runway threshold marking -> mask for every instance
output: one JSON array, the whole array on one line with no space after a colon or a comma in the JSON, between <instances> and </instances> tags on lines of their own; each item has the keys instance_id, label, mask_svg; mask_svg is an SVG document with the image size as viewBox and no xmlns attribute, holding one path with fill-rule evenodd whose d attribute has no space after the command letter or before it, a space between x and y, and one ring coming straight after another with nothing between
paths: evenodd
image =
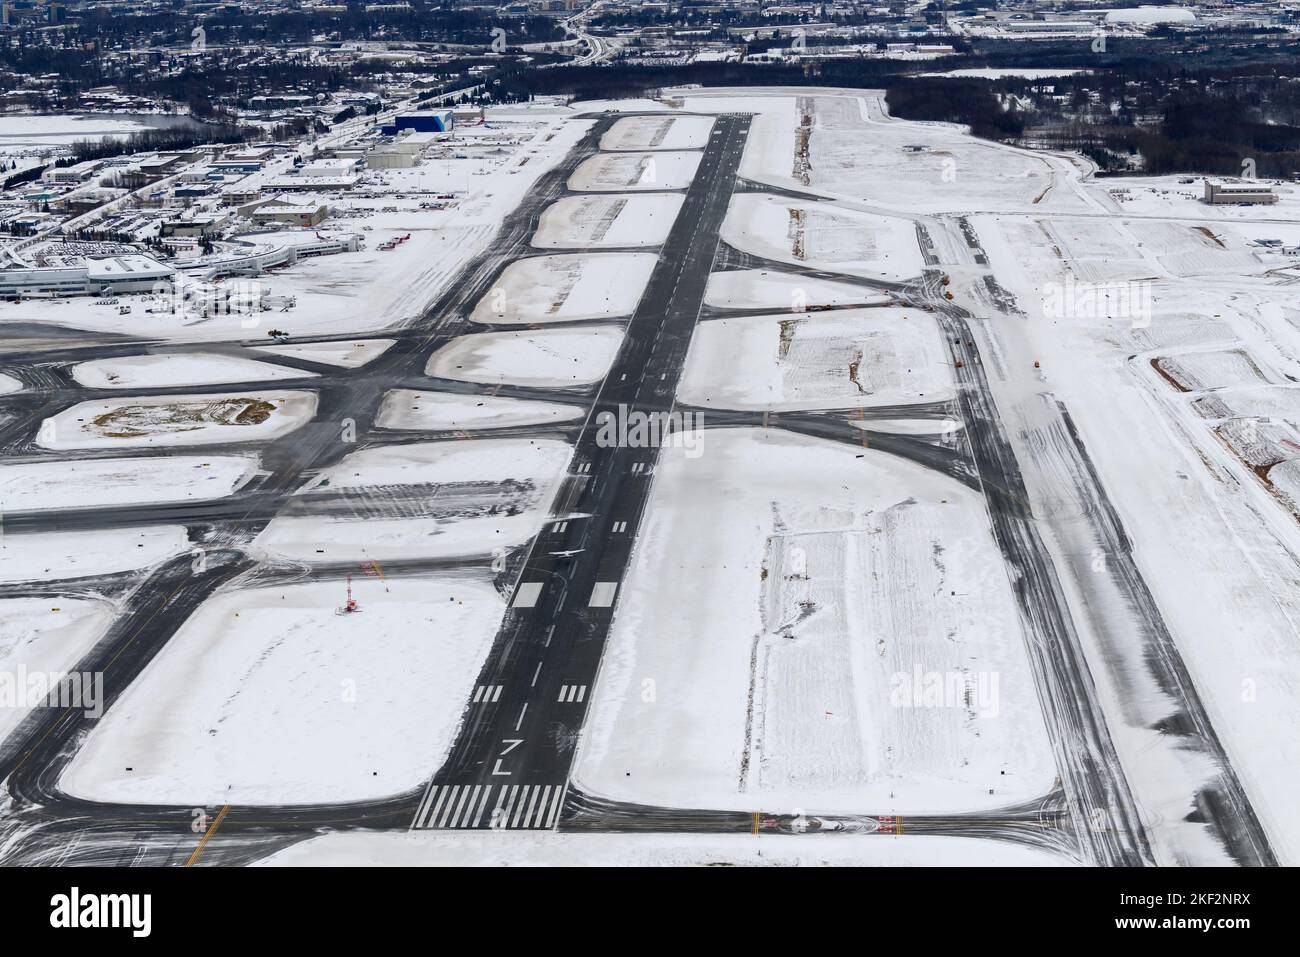
<instances>
[{"instance_id":1,"label":"runway threshold marking","mask_svg":"<svg viewBox=\"0 0 1300 957\"><path fill-rule=\"evenodd\" d=\"M554 785L436 785L431 787L418 813L413 830L444 829L473 829L483 827L491 829L551 829L556 826L568 784Z\"/></svg>"},{"instance_id":2,"label":"runway threshold marking","mask_svg":"<svg viewBox=\"0 0 1300 957\"><path fill-rule=\"evenodd\" d=\"M199 843L186 862L185 867L190 867L195 864L211 838L227 815L230 809L230 805L226 803L206 831Z\"/></svg>"}]
</instances>

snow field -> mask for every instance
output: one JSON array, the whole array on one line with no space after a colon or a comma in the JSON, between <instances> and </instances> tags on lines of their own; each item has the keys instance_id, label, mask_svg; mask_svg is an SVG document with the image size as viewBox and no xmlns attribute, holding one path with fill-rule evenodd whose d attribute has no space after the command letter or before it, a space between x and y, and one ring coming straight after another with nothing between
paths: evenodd
<instances>
[{"instance_id":1,"label":"snow field","mask_svg":"<svg viewBox=\"0 0 1300 957\"><path fill-rule=\"evenodd\" d=\"M171 353L93 360L77 364L72 370L74 380L85 387L101 389L164 388L169 387L211 385L316 377L313 373L267 363L218 354L186 353Z\"/></svg>"},{"instance_id":2,"label":"snow field","mask_svg":"<svg viewBox=\"0 0 1300 957\"><path fill-rule=\"evenodd\" d=\"M169 456L165 457L101 458L78 461L38 461L0 465L0 513L67 508L99 508L125 505L214 499L230 495L244 485L258 469L257 456Z\"/></svg>"},{"instance_id":3,"label":"snow field","mask_svg":"<svg viewBox=\"0 0 1300 957\"><path fill-rule=\"evenodd\" d=\"M630 315L634 312L657 261L656 255L640 253L607 253L603 254L569 254L538 256L515 261L507 267L492 288L476 305L470 318L477 323L513 324L541 324L582 320L607 319Z\"/></svg>"},{"instance_id":4,"label":"snow field","mask_svg":"<svg viewBox=\"0 0 1300 957\"><path fill-rule=\"evenodd\" d=\"M545 521L572 450L564 441L502 438L467 441L454 440L368 448L354 453L308 482L289 509L272 520L256 541L258 547L283 558L309 562L465 558L492 555L530 539Z\"/></svg>"},{"instance_id":5,"label":"snow field","mask_svg":"<svg viewBox=\"0 0 1300 957\"><path fill-rule=\"evenodd\" d=\"M439 350L430 359L424 372L428 376L453 380L484 383L508 382L512 384L548 388L587 385L600 380L606 374L621 344L623 333L617 326L604 325L572 329L478 333L461 336Z\"/></svg>"},{"instance_id":6,"label":"snow field","mask_svg":"<svg viewBox=\"0 0 1300 957\"><path fill-rule=\"evenodd\" d=\"M573 196L565 197L547 207L542 213L537 231L531 242L534 247L552 249L656 246L664 242L681 208L684 198L676 193L649 194Z\"/></svg>"},{"instance_id":7,"label":"snow field","mask_svg":"<svg viewBox=\"0 0 1300 957\"><path fill-rule=\"evenodd\" d=\"M616 192L636 190L682 190L689 186L694 177L701 158L701 153L682 151L607 153L597 154L580 164L568 181L568 189L577 192Z\"/></svg>"},{"instance_id":8,"label":"snow field","mask_svg":"<svg viewBox=\"0 0 1300 957\"><path fill-rule=\"evenodd\" d=\"M575 782L585 790L608 798L666 806L821 812L934 813L997 807L1049 793L1056 772L1022 643L1018 613L979 496L950 479L888 455L771 430L710 429L702 456L692 459L677 449L662 452L646 517L621 594L575 770Z\"/></svg>"},{"instance_id":9,"label":"snow field","mask_svg":"<svg viewBox=\"0 0 1300 957\"><path fill-rule=\"evenodd\" d=\"M692 342L678 395L678 401L703 408L776 411L840 408L865 408L902 403L945 401L954 395L952 372L934 318L921 310L885 308L825 313L701 321Z\"/></svg>"},{"instance_id":10,"label":"snow field","mask_svg":"<svg viewBox=\"0 0 1300 957\"><path fill-rule=\"evenodd\" d=\"M472 396L399 389L391 391L385 395L376 423L379 428L409 430L452 430L506 428L521 426L571 422L587 415L582 406L517 399L498 396Z\"/></svg>"},{"instance_id":11,"label":"snow field","mask_svg":"<svg viewBox=\"0 0 1300 957\"><path fill-rule=\"evenodd\" d=\"M404 792L422 785L448 752L479 667L491 644L505 605L490 583L469 578L356 578L351 586L362 610L354 615L335 614L346 598L342 580L221 592L204 604L184 625L92 731L59 782L69 794L98 801L208 805L224 803L265 804L368 800Z\"/></svg>"}]
</instances>

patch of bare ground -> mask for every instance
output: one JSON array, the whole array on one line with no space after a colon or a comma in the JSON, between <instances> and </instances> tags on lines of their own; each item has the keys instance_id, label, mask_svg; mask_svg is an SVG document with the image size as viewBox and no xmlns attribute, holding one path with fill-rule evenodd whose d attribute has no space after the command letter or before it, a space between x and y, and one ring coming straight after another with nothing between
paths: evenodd
<instances>
[{"instance_id":1,"label":"patch of bare ground","mask_svg":"<svg viewBox=\"0 0 1300 957\"><path fill-rule=\"evenodd\" d=\"M123 406L97 416L92 422L108 438L133 438L151 435L189 431L211 424L238 426L256 425L266 421L275 410L275 405L264 400L234 397L200 402L186 402L167 405L149 405Z\"/></svg>"}]
</instances>

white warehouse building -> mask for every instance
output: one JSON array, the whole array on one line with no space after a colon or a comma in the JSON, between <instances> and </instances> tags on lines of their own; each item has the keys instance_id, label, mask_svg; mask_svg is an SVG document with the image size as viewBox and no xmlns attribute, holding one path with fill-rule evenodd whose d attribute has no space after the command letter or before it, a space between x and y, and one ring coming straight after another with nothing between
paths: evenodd
<instances>
[{"instance_id":1,"label":"white warehouse building","mask_svg":"<svg viewBox=\"0 0 1300 957\"><path fill-rule=\"evenodd\" d=\"M45 297L107 294L151 291L160 282L170 283L175 274L175 269L144 255L130 255L89 261L81 267L15 268L0 270L0 298Z\"/></svg>"}]
</instances>

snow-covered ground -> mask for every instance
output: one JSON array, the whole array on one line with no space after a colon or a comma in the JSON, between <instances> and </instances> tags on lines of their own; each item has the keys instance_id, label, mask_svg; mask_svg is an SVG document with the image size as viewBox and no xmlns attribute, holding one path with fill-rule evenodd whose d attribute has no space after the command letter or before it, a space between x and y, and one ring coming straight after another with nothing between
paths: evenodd
<instances>
[{"instance_id":1,"label":"snow-covered ground","mask_svg":"<svg viewBox=\"0 0 1300 957\"><path fill-rule=\"evenodd\" d=\"M954 387L951 367L933 316L919 310L880 308L823 313L792 314L787 317L751 317L701 321L692 341L678 394L679 401L704 408L788 410L867 407L912 402L937 402L953 397Z\"/></svg>"},{"instance_id":2,"label":"snow-covered ground","mask_svg":"<svg viewBox=\"0 0 1300 957\"><path fill-rule=\"evenodd\" d=\"M659 245L665 240L683 203L683 196L671 193L652 194L567 196L547 207L543 212L531 245L540 248L583 248L638 247Z\"/></svg>"},{"instance_id":3,"label":"snow-covered ground","mask_svg":"<svg viewBox=\"0 0 1300 957\"><path fill-rule=\"evenodd\" d=\"M111 574L146 568L193 549L182 526L151 526L142 528L21 533L7 533L0 537L0 582L41 582Z\"/></svg>"},{"instance_id":4,"label":"snow-covered ground","mask_svg":"<svg viewBox=\"0 0 1300 957\"><path fill-rule=\"evenodd\" d=\"M1205 176L1175 175L1125 178L1121 181L1100 182L1090 187L1090 191L1103 197L1112 208L1123 215L1166 217L1171 220L1197 220L1214 223L1216 232L1222 223L1246 231L1254 238L1285 238L1288 244L1295 244L1295 230L1300 227L1300 186L1280 180L1260 180L1257 184L1270 187L1278 197L1278 203L1266 207L1228 204L1207 205L1203 200Z\"/></svg>"},{"instance_id":5,"label":"snow-covered ground","mask_svg":"<svg viewBox=\"0 0 1300 957\"><path fill-rule=\"evenodd\" d=\"M498 396L471 396L409 390L392 390L385 397L375 423L381 428L404 430L455 430L500 428L569 422L586 416L586 409L579 405L522 400Z\"/></svg>"},{"instance_id":6,"label":"snow-covered ground","mask_svg":"<svg viewBox=\"0 0 1300 957\"><path fill-rule=\"evenodd\" d=\"M0 114L0 153L8 154L40 149L45 150L70 147L79 140L96 140L121 137L146 130L148 126L141 117L123 114L79 113L75 114Z\"/></svg>"},{"instance_id":7,"label":"snow-covered ground","mask_svg":"<svg viewBox=\"0 0 1300 957\"><path fill-rule=\"evenodd\" d=\"M332 341L305 343L295 343L272 346L258 347L259 352L339 366L348 369L361 367L376 359L394 344L393 339L367 339L356 341Z\"/></svg>"},{"instance_id":8,"label":"snow-covered ground","mask_svg":"<svg viewBox=\"0 0 1300 957\"><path fill-rule=\"evenodd\" d=\"M638 190L679 190L687 188L693 179L701 158L701 153L685 151L610 153L597 154L581 163L567 182L572 191L616 192Z\"/></svg>"},{"instance_id":9,"label":"snow-covered ground","mask_svg":"<svg viewBox=\"0 0 1300 957\"><path fill-rule=\"evenodd\" d=\"M315 373L298 370L265 362L218 354L190 353L167 353L92 360L75 365L72 370L74 380L85 387L100 389L123 389L210 385L314 377Z\"/></svg>"},{"instance_id":10,"label":"snow-covered ground","mask_svg":"<svg viewBox=\"0 0 1300 957\"><path fill-rule=\"evenodd\" d=\"M453 380L486 383L504 383L540 387L562 387L588 384L600 380L610 367L622 340L622 330L612 324L571 329L562 328L534 331L480 333L460 336L431 356L426 368L426 375Z\"/></svg>"},{"instance_id":11,"label":"snow-covered ground","mask_svg":"<svg viewBox=\"0 0 1300 957\"><path fill-rule=\"evenodd\" d=\"M601 253L597 254L566 254L537 256L515 261L508 266L489 292L476 305L470 319L478 323L529 324L612 318L633 314L658 258L647 253Z\"/></svg>"},{"instance_id":12,"label":"snow-covered ground","mask_svg":"<svg viewBox=\"0 0 1300 957\"><path fill-rule=\"evenodd\" d=\"M258 538L257 545L271 553L294 560L328 562L347 560L475 557L495 554L529 539L546 519L572 450L567 443L549 439L503 438L478 440L457 440L375 447L359 450L320 474L301 490L290 513L275 518Z\"/></svg>"},{"instance_id":13,"label":"snow-covered ground","mask_svg":"<svg viewBox=\"0 0 1300 957\"><path fill-rule=\"evenodd\" d=\"M24 693L34 687L21 677L41 676L35 687L51 687L64 674L75 671L79 661L108 630L116 610L110 602L90 598L44 597L0 598L0 682L8 688L0 691L0 743L34 707L42 706ZM93 712L97 696L89 686L82 701Z\"/></svg>"},{"instance_id":14,"label":"snow-covered ground","mask_svg":"<svg viewBox=\"0 0 1300 957\"><path fill-rule=\"evenodd\" d=\"M32 461L12 464L0 461L0 513L68 508L100 508L131 504L159 503L213 499L231 494L244 485L257 471L257 456L168 456L170 457L97 458L80 461Z\"/></svg>"},{"instance_id":15,"label":"snow-covered ground","mask_svg":"<svg viewBox=\"0 0 1300 957\"><path fill-rule=\"evenodd\" d=\"M990 533L982 497L954 480L884 453L771 430L708 430L703 454L693 459L675 448L662 451L647 511L621 595L574 772L577 785L596 795L656 805L792 812L918 813L996 808L1048 794L1056 773L1005 567Z\"/></svg>"},{"instance_id":16,"label":"snow-covered ground","mask_svg":"<svg viewBox=\"0 0 1300 957\"><path fill-rule=\"evenodd\" d=\"M715 120L707 116L677 116L665 115L628 117L618 120L602 138L600 145L602 150L615 151L674 150L704 149Z\"/></svg>"},{"instance_id":17,"label":"snow-covered ground","mask_svg":"<svg viewBox=\"0 0 1300 957\"><path fill-rule=\"evenodd\" d=\"M883 304L889 301L889 297L866 286L790 273L751 269L724 271L711 274L705 293L705 305L722 309L783 309L796 314L812 308L828 306L867 305Z\"/></svg>"},{"instance_id":18,"label":"snow-covered ground","mask_svg":"<svg viewBox=\"0 0 1300 957\"><path fill-rule=\"evenodd\" d=\"M761 193L735 193L722 229L722 238L736 249L772 260L866 277L900 281L920 275L924 264L912 221L901 217L886 216Z\"/></svg>"},{"instance_id":19,"label":"snow-covered ground","mask_svg":"<svg viewBox=\"0 0 1300 957\"><path fill-rule=\"evenodd\" d=\"M829 91L805 94L718 89L681 91L686 108L699 111L735 109L756 110L740 173L757 182L838 200L851 209L906 215L1012 208L1042 211L1091 211L1096 205L1080 196L1070 187L1079 165L1066 159L975 139L962 128L949 124L901 122L886 115L879 94L867 90L858 95Z\"/></svg>"},{"instance_id":20,"label":"snow-covered ground","mask_svg":"<svg viewBox=\"0 0 1300 957\"><path fill-rule=\"evenodd\" d=\"M287 434L311 419L315 412L317 398L314 392L290 391L215 395L189 395L128 397L82 402L44 421L37 440L42 447L57 450L130 448L148 446L179 446L264 441Z\"/></svg>"},{"instance_id":21,"label":"snow-covered ground","mask_svg":"<svg viewBox=\"0 0 1300 957\"><path fill-rule=\"evenodd\" d=\"M101 801L206 805L226 803L263 804L365 800L404 792L426 781L448 751L466 701L506 606L490 583L466 577L355 579L351 586L362 610L353 616L335 613L346 600L343 581L271 586L218 593L191 617L96 726L60 780L61 789L76 796Z\"/></svg>"},{"instance_id":22,"label":"snow-covered ground","mask_svg":"<svg viewBox=\"0 0 1300 957\"><path fill-rule=\"evenodd\" d=\"M8 375L0 374L0 395L10 394L22 390L22 383L17 379Z\"/></svg>"},{"instance_id":23,"label":"snow-covered ground","mask_svg":"<svg viewBox=\"0 0 1300 957\"><path fill-rule=\"evenodd\" d=\"M1167 268L1169 258L1196 242L1211 258L1220 254L1190 233L1209 219L1255 217L1258 231L1271 231L1273 217L1297 219L1286 207L1209 207L1125 183L1138 198L1122 203L1124 213L1168 216L1163 228L1130 229L1127 220L1088 221L981 215L972 221L995 273L1029 318L983 324L999 374L990 378L1026 470L1031 496L1078 581L1079 605L1098 619L1084 634L1114 739L1162 860L1177 863L1215 863L1224 859L1185 823L1195 791L1212 778L1214 769L1152 730L1169 715L1170 701L1150 679L1131 615L1092 596L1098 547L1070 494L1078 468L1063 449L1053 403L1063 402L1131 541L1136 559L1226 752L1281 861L1300 862L1300 832L1290 797L1300 785L1300 645L1295 641L1300 612L1300 530L1291 509L1273 495L1243 458L1251 455L1250 428L1268 443L1271 425L1248 416L1283 411L1268 404L1252 409L1250 400L1297 373L1297 335L1285 287L1273 289L1247 271L1188 279ZM1154 276L1149 317L1112 316L1098 307L1048 315L1043 291L1073 275L1111 279L1122 262L1132 275ZM1217 223L1211 231L1233 249L1233 237ZM1086 189L1105 198L1101 184Z\"/></svg>"},{"instance_id":24,"label":"snow-covered ground","mask_svg":"<svg viewBox=\"0 0 1300 957\"><path fill-rule=\"evenodd\" d=\"M451 832L419 832L398 834L335 834L315 838L285 849L260 862L260 866L279 866L628 867L747 866L751 867L830 866L860 867L941 866L1066 866L1070 862L1048 852L1002 842L943 837L835 835L698 835L534 834L525 832L458 834Z\"/></svg>"}]
</instances>

